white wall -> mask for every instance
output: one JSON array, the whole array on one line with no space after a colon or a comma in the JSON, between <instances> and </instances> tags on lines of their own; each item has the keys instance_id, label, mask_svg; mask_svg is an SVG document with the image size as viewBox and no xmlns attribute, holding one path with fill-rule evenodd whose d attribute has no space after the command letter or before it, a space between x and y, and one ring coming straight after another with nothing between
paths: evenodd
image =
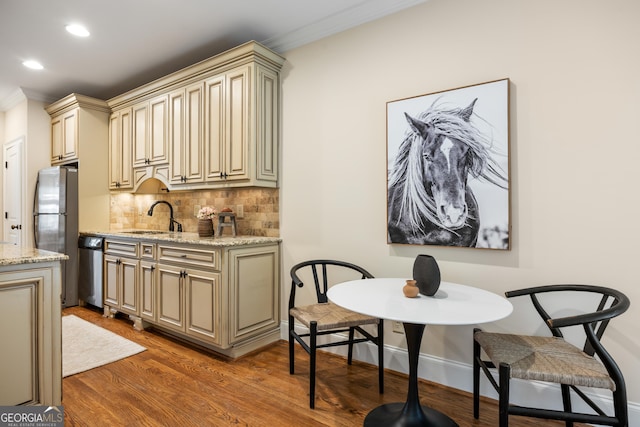
<instances>
[{"instance_id":1,"label":"white wall","mask_svg":"<svg viewBox=\"0 0 640 427\"><path fill-rule=\"evenodd\" d=\"M378 276L410 276L415 255L428 252L438 259L444 280L472 285L498 293L531 285L566 282L600 284L620 289L632 299L632 309L611 324L604 341L625 374L630 402L640 402L640 341L636 328L640 313L640 289L636 269L640 228L636 226L635 212L640 206L636 167L640 152L637 124L640 116L640 57L638 52L640 4L634 1L585 1L433 0L397 14L285 53L287 60L283 75L283 165L281 193L281 223L284 271L283 320L289 291L289 268L301 260L319 257L345 259L362 265ZM453 248L386 245L386 101L509 77L511 81L511 161L513 248L510 252ZM471 327L429 327L423 340L422 353L471 364ZM542 331L525 301L516 301L516 312L506 320L486 325L485 329L524 332ZM404 345L397 334L387 334L390 345Z\"/></svg>"}]
</instances>

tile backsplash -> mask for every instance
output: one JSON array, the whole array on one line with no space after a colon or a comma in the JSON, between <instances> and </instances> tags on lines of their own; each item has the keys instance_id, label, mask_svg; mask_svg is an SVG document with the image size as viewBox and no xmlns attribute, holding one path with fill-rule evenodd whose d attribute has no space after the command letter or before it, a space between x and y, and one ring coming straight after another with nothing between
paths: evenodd
<instances>
[{"instance_id":1,"label":"tile backsplash","mask_svg":"<svg viewBox=\"0 0 640 427\"><path fill-rule=\"evenodd\" d=\"M244 218L236 218L237 234L272 237L279 237L279 190L275 188L242 188L238 189L185 191L156 194L136 194L124 193L120 194L112 193L110 203L110 227L111 231L130 229L148 229L167 230L169 225L169 207L163 204L157 205L154 209L152 217L147 215L149 208L155 201L162 200L169 202L173 207L175 220L181 223L185 232L197 232L197 206L203 207L207 206L215 208L216 212L220 212L223 208L228 207L238 214L238 205L243 207ZM230 233L230 228L223 228L223 235ZM217 231L218 218L214 222L214 231Z\"/></svg>"}]
</instances>

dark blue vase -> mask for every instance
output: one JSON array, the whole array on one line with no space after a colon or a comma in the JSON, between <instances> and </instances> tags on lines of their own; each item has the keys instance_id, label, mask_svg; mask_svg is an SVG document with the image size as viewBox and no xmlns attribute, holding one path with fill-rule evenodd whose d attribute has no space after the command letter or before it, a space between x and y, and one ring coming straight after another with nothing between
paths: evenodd
<instances>
[{"instance_id":1,"label":"dark blue vase","mask_svg":"<svg viewBox=\"0 0 640 427\"><path fill-rule=\"evenodd\" d=\"M415 259L413 267L413 279L415 280L421 294L428 296L433 296L437 291L440 285L441 279L439 267L435 259L429 255L420 254Z\"/></svg>"}]
</instances>

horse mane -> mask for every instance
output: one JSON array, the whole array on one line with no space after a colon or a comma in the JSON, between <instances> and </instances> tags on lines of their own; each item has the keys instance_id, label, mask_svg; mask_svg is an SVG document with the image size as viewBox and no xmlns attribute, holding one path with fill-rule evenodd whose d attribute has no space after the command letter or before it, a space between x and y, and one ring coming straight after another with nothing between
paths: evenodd
<instances>
[{"instance_id":1,"label":"horse mane","mask_svg":"<svg viewBox=\"0 0 640 427\"><path fill-rule=\"evenodd\" d=\"M428 193L423 182L423 171L422 138L409 127L404 140L401 143L389 177L389 191L397 188L401 191L400 202L400 210L405 216L413 231L424 228L424 218L434 224L456 234L454 230L450 230L439 221L434 200ZM418 116L418 120L433 126L436 133L461 142L469 147L470 159L469 173L474 177L486 181L504 189L508 189L508 180L499 164L493 159L492 154L501 154L494 147L492 136L487 136L483 134L473 125L461 117L462 108L447 109L436 108L437 99L430 107ZM486 121L474 113L480 120ZM396 220L400 223L400 215Z\"/></svg>"}]
</instances>

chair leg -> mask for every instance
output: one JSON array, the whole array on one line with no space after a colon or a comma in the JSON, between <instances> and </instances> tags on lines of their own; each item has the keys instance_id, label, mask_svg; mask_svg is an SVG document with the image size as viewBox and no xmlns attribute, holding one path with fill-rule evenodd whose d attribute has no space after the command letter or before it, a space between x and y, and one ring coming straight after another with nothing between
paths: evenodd
<instances>
[{"instance_id":1,"label":"chair leg","mask_svg":"<svg viewBox=\"0 0 640 427\"><path fill-rule=\"evenodd\" d=\"M294 342L295 340L293 336L294 330L294 322L293 317L289 317L289 335L288 339L289 343L289 359L290 375L294 374L294 363L295 359L294 354Z\"/></svg>"},{"instance_id":2,"label":"chair leg","mask_svg":"<svg viewBox=\"0 0 640 427\"><path fill-rule=\"evenodd\" d=\"M617 385L616 391L613 393L614 409L615 415L618 419L620 421L619 426L624 427L629 427L628 414L627 398L626 391L626 387L623 379Z\"/></svg>"},{"instance_id":3,"label":"chair leg","mask_svg":"<svg viewBox=\"0 0 640 427\"><path fill-rule=\"evenodd\" d=\"M378 354L379 376L379 393L382 394L384 393L384 321L380 318L378 325L377 338Z\"/></svg>"},{"instance_id":4,"label":"chair leg","mask_svg":"<svg viewBox=\"0 0 640 427\"><path fill-rule=\"evenodd\" d=\"M354 327L350 327L348 337L349 341L348 346L348 365L352 365L353 353L353 344L355 329Z\"/></svg>"},{"instance_id":5,"label":"chair leg","mask_svg":"<svg viewBox=\"0 0 640 427\"><path fill-rule=\"evenodd\" d=\"M510 366L502 362L499 367L499 427L508 427L508 420L509 396L510 374Z\"/></svg>"},{"instance_id":6,"label":"chair leg","mask_svg":"<svg viewBox=\"0 0 640 427\"><path fill-rule=\"evenodd\" d=\"M313 321L310 324L310 370L309 374L310 384L310 408L313 409L315 408L315 383L316 365L317 333L317 322Z\"/></svg>"},{"instance_id":7,"label":"chair leg","mask_svg":"<svg viewBox=\"0 0 640 427\"><path fill-rule=\"evenodd\" d=\"M571 412L572 410L571 399L570 394L570 390L569 386L565 385L561 385L561 392L563 403L563 408L565 412ZM565 423L566 427L572 427L574 426L574 422L568 419Z\"/></svg>"},{"instance_id":8,"label":"chair leg","mask_svg":"<svg viewBox=\"0 0 640 427\"><path fill-rule=\"evenodd\" d=\"M479 361L481 350L479 343L474 338L473 343L473 414L475 419L479 419L479 405L480 383L480 366ZM474 336L477 331L481 330L475 327L474 331Z\"/></svg>"}]
</instances>

